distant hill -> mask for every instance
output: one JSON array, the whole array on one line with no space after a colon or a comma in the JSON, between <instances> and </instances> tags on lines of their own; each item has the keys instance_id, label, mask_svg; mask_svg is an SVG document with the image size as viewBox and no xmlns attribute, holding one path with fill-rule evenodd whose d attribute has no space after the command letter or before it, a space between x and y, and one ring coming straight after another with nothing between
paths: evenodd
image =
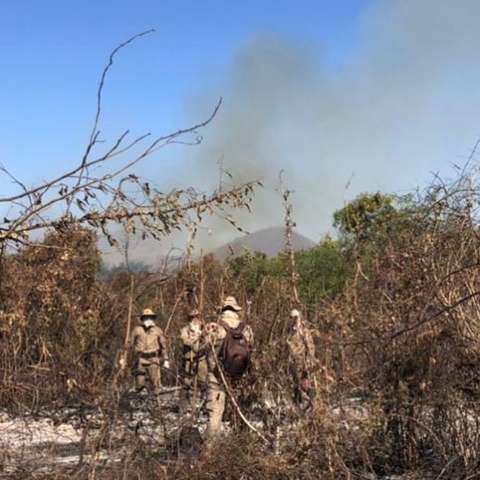
<instances>
[{"instance_id":1,"label":"distant hill","mask_svg":"<svg viewBox=\"0 0 480 480\"><path fill-rule=\"evenodd\" d=\"M263 229L238 238L217 249L212 252L215 257L222 260L230 256L237 256L245 253L248 251L253 252L261 252L269 256L275 256L285 248L285 229L282 227L270 227L272 228ZM312 240L294 231L292 241L294 250L301 250L311 248L316 245Z\"/></svg>"}]
</instances>

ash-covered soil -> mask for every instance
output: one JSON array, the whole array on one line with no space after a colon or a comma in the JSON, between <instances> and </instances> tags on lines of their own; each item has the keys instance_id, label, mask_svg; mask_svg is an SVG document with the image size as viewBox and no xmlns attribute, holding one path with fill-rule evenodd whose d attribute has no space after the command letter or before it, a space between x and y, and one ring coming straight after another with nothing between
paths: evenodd
<instances>
[{"instance_id":1,"label":"ash-covered soil","mask_svg":"<svg viewBox=\"0 0 480 480\"><path fill-rule=\"evenodd\" d=\"M83 468L90 468L94 465L101 469L129 458L137 458L146 452L165 464L187 457L194 459L202 450L207 421L207 416L203 403L197 404L197 411L191 414L182 413L178 408L180 391L178 387L167 387L157 396L151 394L141 395L131 392L125 394L120 400L118 411L105 413L101 408L79 404L45 409L33 415L12 416L5 412L0 412L0 479L27 478L40 474L67 472L74 473ZM357 422L368 420L373 414L367 402L361 398L351 397L332 407L332 412L340 423L355 430ZM398 480L417 479L418 477L405 475L385 477L377 477L372 474L365 474L364 480ZM282 437L293 429L302 428L301 421L293 422L286 419L279 432ZM257 429L269 429L264 418L250 419ZM230 425L224 421L224 430L228 432Z\"/></svg>"},{"instance_id":2,"label":"ash-covered soil","mask_svg":"<svg viewBox=\"0 0 480 480\"><path fill-rule=\"evenodd\" d=\"M50 472L62 469L74 469L93 462L101 466L118 461L132 454L132 447L149 445L153 449L162 450L166 461L171 454L178 458L178 440L180 432L187 426L199 432L198 441L205 428L207 419L205 413L200 411L195 415L182 415L178 408L179 389L175 388L165 388L160 395L147 394L143 396L128 392L121 400L118 410L113 412L104 412L101 408L82 405L74 405L44 409L34 415L12 416L5 412L0 412L0 478L20 477L28 472ZM187 445L186 452L195 448Z\"/></svg>"}]
</instances>

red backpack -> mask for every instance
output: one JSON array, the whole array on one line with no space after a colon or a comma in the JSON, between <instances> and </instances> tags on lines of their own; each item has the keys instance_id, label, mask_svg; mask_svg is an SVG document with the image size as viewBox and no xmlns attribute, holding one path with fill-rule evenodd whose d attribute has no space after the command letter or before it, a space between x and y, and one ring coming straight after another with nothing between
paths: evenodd
<instances>
[{"instance_id":1,"label":"red backpack","mask_svg":"<svg viewBox=\"0 0 480 480\"><path fill-rule=\"evenodd\" d=\"M219 323L226 331L226 335L220 348L219 357L224 371L229 377L238 378L242 376L248 368L250 364L251 350L249 343L243 333L246 325L242 322L235 328L230 327L227 323L220 319Z\"/></svg>"}]
</instances>

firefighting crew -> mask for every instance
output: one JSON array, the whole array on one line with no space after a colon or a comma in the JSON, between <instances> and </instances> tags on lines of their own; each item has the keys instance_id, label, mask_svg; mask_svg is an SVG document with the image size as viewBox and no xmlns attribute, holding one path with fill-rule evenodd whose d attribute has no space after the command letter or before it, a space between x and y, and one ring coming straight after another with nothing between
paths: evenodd
<instances>
[{"instance_id":1,"label":"firefighting crew","mask_svg":"<svg viewBox=\"0 0 480 480\"><path fill-rule=\"evenodd\" d=\"M287 340L289 356L289 368L292 378L294 386L294 399L295 403L303 408L307 408L311 405L315 391L313 373L316 365L315 346L313 339L312 333L305 323L300 312L294 308L289 315L292 322L291 333Z\"/></svg>"},{"instance_id":2,"label":"firefighting crew","mask_svg":"<svg viewBox=\"0 0 480 480\"><path fill-rule=\"evenodd\" d=\"M236 380L248 372L253 345L253 333L251 328L241 317L242 309L234 296L227 296L222 303L217 321L205 324L198 310L192 310L188 315L188 323L181 328L180 337L183 346L182 357L182 392L180 396L181 412L191 413L205 393L208 416L207 438L209 442L217 438L221 430L227 395L236 384ZM141 323L133 330L131 339L136 355L134 370L136 391L145 390L147 377L152 385L155 393L161 392L161 364L168 369L169 363L166 338L160 327L155 324L156 314L150 309L145 309L140 317ZM286 341L286 345L289 355L289 367L294 385L294 401L300 405L311 405L314 393L314 385L313 372L316 364L315 349L312 334L298 310L294 309L290 312L291 332Z\"/></svg>"},{"instance_id":3,"label":"firefighting crew","mask_svg":"<svg viewBox=\"0 0 480 480\"><path fill-rule=\"evenodd\" d=\"M153 387L155 393L159 393L161 386L161 361L162 359L164 368L169 368L169 363L166 339L162 330L155 323L157 316L151 309L145 309L140 318L141 324L135 327L132 333L131 344L132 342L135 354L135 360L133 370L137 392L143 391L146 387L145 381L147 377Z\"/></svg>"},{"instance_id":4,"label":"firefighting crew","mask_svg":"<svg viewBox=\"0 0 480 480\"><path fill-rule=\"evenodd\" d=\"M221 432L222 419L225 408L226 392L225 382L229 376L233 380L243 374L248 367L250 351L253 347L253 333L250 327L243 322L240 317L241 308L234 296L227 296L222 305L220 315L217 321L207 324L206 329L207 341L209 345L208 358L207 410L209 417L207 436L210 441ZM234 336L239 336L236 341Z\"/></svg>"},{"instance_id":5,"label":"firefighting crew","mask_svg":"<svg viewBox=\"0 0 480 480\"><path fill-rule=\"evenodd\" d=\"M203 321L201 320L199 311L195 309L190 312L188 316L188 324L181 329L180 338L183 345L182 358L183 389L181 396L181 403L182 411L189 411L196 406L206 387L208 373L207 356L207 346L205 340L203 329Z\"/></svg>"}]
</instances>

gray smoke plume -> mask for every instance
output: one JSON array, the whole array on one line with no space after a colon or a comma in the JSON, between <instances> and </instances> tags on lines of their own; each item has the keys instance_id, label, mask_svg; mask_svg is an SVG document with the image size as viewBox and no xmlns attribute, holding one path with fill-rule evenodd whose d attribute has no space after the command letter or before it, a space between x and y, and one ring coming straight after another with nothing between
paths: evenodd
<instances>
[{"instance_id":1,"label":"gray smoke plume","mask_svg":"<svg viewBox=\"0 0 480 480\"><path fill-rule=\"evenodd\" d=\"M477 118L480 111L480 68L477 59L480 34L477 24L480 13L480 3L473 0L458 2L408 1L382 2L364 14L357 42L343 66L335 70L324 65L314 47L299 47L281 38L263 35L248 42L234 58L221 93L225 99L224 109L206 133L206 141L197 151L190 166L195 172L192 180L201 179L201 186L218 177L216 162L220 157L237 180L261 178L266 188L259 193L252 216L240 215L241 223L249 230L282 223L281 201L275 191L279 171L284 170L288 186L296 192L294 198L299 229L316 240L330 228L333 211L361 191L380 190L403 192L426 183L432 171L448 172L449 162L462 162L480 129ZM215 222L213 228L215 242L222 241L233 234Z\"/></svg>"},{"instance_id":2,"label":"gray smoke plume","mask_svg":"<svg viewBox=\"0 0 480 480\"><path fill-rule=\"evenodd\" d=\"M298 229L317 241L331 226L332 212L360 192L379 190L405 192L428 182L432 171L448 172L450 162L462 163L480 130L480 64L477 59L480 42L480 2L469 0L454 2L431 0L404 0L400 2L379 2L361 17L356 43L343 63L335 69L323 62L320 45L298 46L292 41L270 35L260 35L246 43L235 56L225 78L213 88L207 86L196 101L195 119L199 111L206 112L220 94L225 99L223 108L212 124L204 131L205 142L195 150L188 150L188 157L180 168L179 175L185 185L191 184L206 190L218 184L218 160L223 158L223 166L233 174L236 181L261 179L265 184L254 205L253 215L239 214L240 223L249 231L282 223L281 201L277 193L279 171L284 170L288 187L295 190L294 203ZM213 221L210 225L212 235L202 235L203 248L217 246L237 235L222 222Z\"/></svg>"}]
</instances>

